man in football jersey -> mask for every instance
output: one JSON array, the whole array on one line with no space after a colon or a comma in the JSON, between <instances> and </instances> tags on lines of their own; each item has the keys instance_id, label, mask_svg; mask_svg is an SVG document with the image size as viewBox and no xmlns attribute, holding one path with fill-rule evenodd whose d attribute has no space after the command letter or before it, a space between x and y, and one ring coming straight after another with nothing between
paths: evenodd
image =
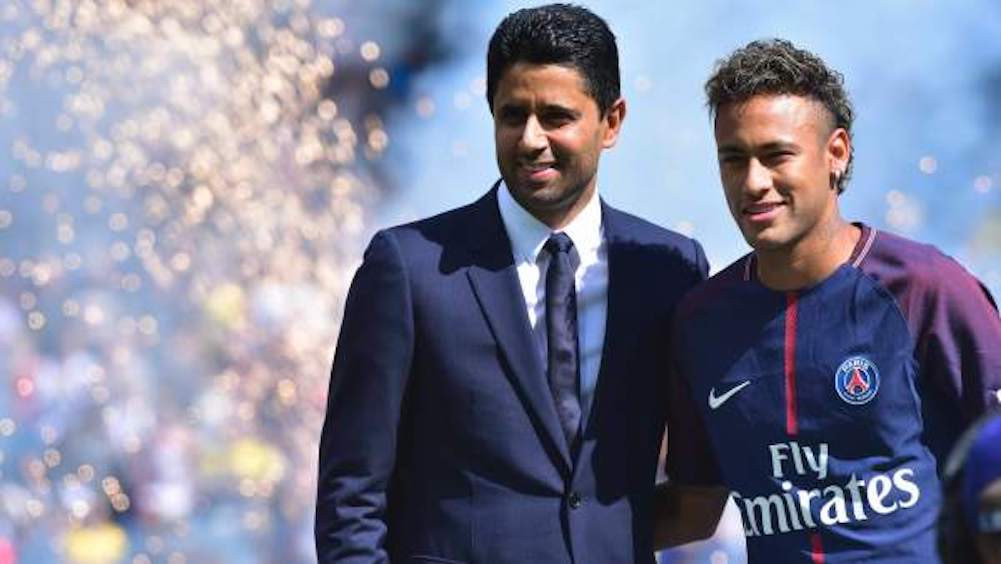
<instances>
[{"instance_id":1,"label":"man in football jersey","mask_svg":"<svg viewBox=\"0 0 1001 564\"><path fill-rule=\"evenodd\" d=\"M690 292L679 306L674 333L677 391L671 402L691 405L699 416L683 421L684 409L669 409L675 434L705 431L717 464L698 473L706 484L715 479L728 488L742 515L751 562L936 561L935 526L940 500L939 471L955 438L974 418L997 404L1001 378L1001 328L997 308L986 289L951 258L935 249L841 217L837 201L851 175L853 110L839 74L814 55L783 40L754 41L719 62L705 89L714 123L720 174L728 206L741 232L753 251Z\"/></svg>"}]
</instances>

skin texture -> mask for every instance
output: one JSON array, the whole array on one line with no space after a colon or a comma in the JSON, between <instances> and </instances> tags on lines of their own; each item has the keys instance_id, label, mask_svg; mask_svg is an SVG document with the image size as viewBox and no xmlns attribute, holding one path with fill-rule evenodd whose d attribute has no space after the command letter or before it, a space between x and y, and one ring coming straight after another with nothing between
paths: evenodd
<instances>
[{"instance_id":1,"label":"skin texture","mask_svg":"<svg viewBox=\"0 0 1001 564\"><path fill-rule=\"evenodd\" d=\"M660 483L655 493L655 513L654 544L656 551L708 538L714 534L729 497L729 491L722 487L706 487Z\"/></svg>"},{"instance_id":2,"label":"skin texture","mask_svg":"<svg viewBox=\"0 0 1001 564\"><path fill-rule=\"evenodd\" d=\"M800 289L820 282L848 259L861 231L840 217L835 179L845 170L850 152L850 138L844 129L834 128L829 112L817 101L797 95L759 95L739 103L726 104L719 108L715 128L721 181L729 208L744 238L756 250L759 279L766 285L778 290Z\"/></svg>"},{"instance_id":3,"label":"skin texture","mask_svg":"<svg viewBox=\"0 0 1001 564\"><path fill-rule=\"evenodd\" d=\"M535 217L553 229L562 228L580 212L594 194L600 153L615 145L625 114L625 101L620 97L604 115L600 114L596 101L587 93L583 76L573 67L550 64L542 65L518 62L505 71L500 80L493 102L496 157L501 174L514 199Z\"/></svg>"}]
</instances>

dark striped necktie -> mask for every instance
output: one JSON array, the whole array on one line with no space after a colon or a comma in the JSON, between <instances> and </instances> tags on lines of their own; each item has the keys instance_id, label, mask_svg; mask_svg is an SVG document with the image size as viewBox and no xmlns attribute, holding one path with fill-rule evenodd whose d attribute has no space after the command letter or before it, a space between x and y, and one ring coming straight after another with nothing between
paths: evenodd
<instances>
[{"instance_id":1,"label":"dark striped necktie","mask_svg":"<svg viewBox=\"0 0 1001 564\"><path fill-rule=\"evenodd\" d=\"M569 446L574 448L580 425L581 409L579 390L579 364L577 315L574 268L569 257L574 244L565 233L555 233L547 241L544 248L551 256L546 279L546 323L548 351L547 378L553 396L558 416Z\"/></svg>"}]
</instances>

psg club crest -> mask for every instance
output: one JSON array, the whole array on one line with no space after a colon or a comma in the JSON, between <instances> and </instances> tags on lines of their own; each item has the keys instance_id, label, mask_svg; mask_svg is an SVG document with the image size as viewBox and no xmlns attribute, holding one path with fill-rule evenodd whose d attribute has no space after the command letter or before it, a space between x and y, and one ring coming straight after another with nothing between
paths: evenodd
<instances>
[{"instance_id":1,"label":"psg club crest","mask_svg":"<svg viewBox=\"0 0 1001 564\"><path fill-rule=\"evenodd\" d=\"M860 355L849 358L842 363L835 374L835 389L842 400L853 405L860 405L868 403L876 396L879 386L879 374L875 364Z\"/></svg>"}]
</instances>

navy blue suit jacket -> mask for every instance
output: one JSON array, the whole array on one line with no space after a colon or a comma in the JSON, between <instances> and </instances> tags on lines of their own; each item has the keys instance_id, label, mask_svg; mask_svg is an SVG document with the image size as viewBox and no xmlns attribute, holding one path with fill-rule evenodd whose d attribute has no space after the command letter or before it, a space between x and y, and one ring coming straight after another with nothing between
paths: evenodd
<instances>
[{"instance_id":1,"label":"navy blue suit jacket","mask_svg":"<svg viewBox=\"0 0 1001 564\"><path fill-rule=\"evenodd\" d=\"M665 422L668 331L675 304L688 289L706 277L707 263L698 243L602 204L609 270L606 334L593 407L577 450L572 454L562 433L546 378L544 362L531 337L529 323L507 235L497 208L496 187L477 202L432 218L379 232L373 239L349 291L333 367L320 453L315 536L319 562L486 562L491 563L652 562L652 500L658 455Z\"/></svg>"}]
</instances>

